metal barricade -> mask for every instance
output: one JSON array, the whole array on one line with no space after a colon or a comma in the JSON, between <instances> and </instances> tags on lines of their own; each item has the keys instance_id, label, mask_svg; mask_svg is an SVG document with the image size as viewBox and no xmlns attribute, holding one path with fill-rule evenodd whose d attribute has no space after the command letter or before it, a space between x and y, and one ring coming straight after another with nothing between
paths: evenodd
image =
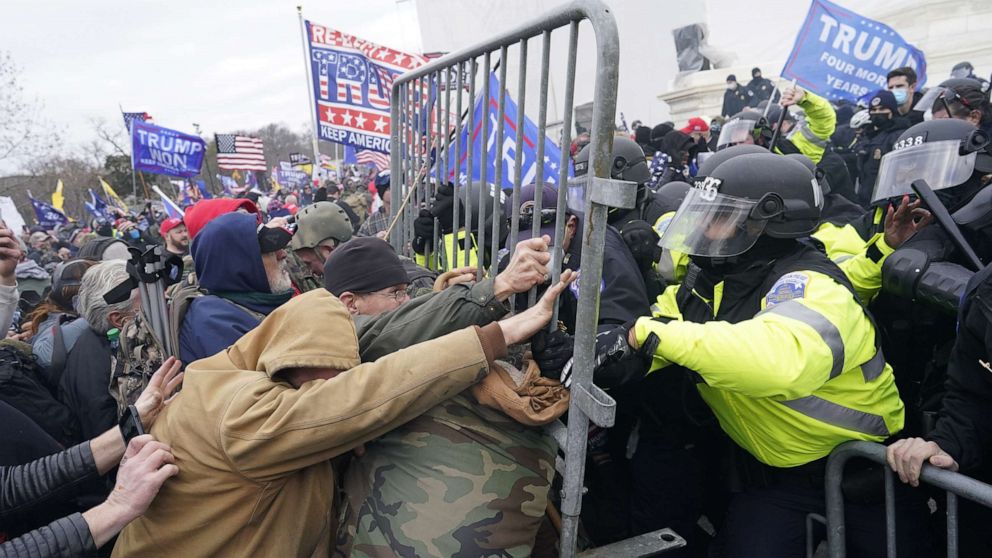
<instances>
[{"instance_id":1,"label":"metal barricade","mask_svg":"<svg viewBox=\"0 0 992 558\"><path fill-rule=\"evenodd\" d=\"M613 425L616 404L612 398L592 383L595 343L608 207L634 207L636 192L634 183L610 180L618 80L619 38L615 20L608 7L599 0L577 0L491 39L433 61L394 80L391 92L391 158L392 196L390 241L398 252L410 256L416 218L437 194L438 182L447 182L453 169L455 189L449 237L445 238L438 220L434 218L432 250L425 250L423 263L441 271L469 264L474 254L478 279L484 276L488 251L488 273L495 275L502 237L501 225L509 219L506 247L511 257L519 234L521 186L538 184L533 207L534 215L541 216L541 186L551 178L558 185L551 281L559 280L564 255L560 240L564 236L573 103L580 22L588 22L595 37L595 72L590 167L584 190L584 222L581 249L582 265L574 343L574 361L567 428L559 422L550 430L565 455L563 470L561 555L573 556L576 551L589 421L606 428ZM527 70L531 39L540 43L541 55L536 147L536 178L522 185L522 148L515 148L509 214L504 217L502 204L504 125L515 125L516 147L523 144L527 89ZM568 29L562 132L557 176L546 178L544 166L548 111L549 76L553 31ZM639 538L636 555L650 555L685 543L668 530L658 536ZM515 122L506 121L508 59L517 61L515 99L518 107ZM482 122L475 122L475 105L479 95L485 108L496 105L494 146L489 145L492 124L488 110L482 110ZM488 176L487 156L491 148L498 156L494 176ZM499 91L495 99L490 92L491 74L498 71ZM475 131L481 130L481 154L473 151ZM463 185L458 172L463 160L468 171ZM531 233L537 235L542 221L534 218ZM470 133L467 145L460 141L466 126ZM475 178L471 169L478 163L480 176ZM478 197L468 195L478 185ZM483 227L489 217L491 202L492 221ZM535 291L528 296L533 304Z\"/></svg>"},{"instance_id":2,"label":"metal barricade","mask_svg":"<svg viewBox=\"0 0 992 558\"><path fill-rule=\"evenodd\" d=\"M844 498L842 484L844 467L851 458L865 458L884 465L884 474L887 557L892 558L896 557L896 529L893 473L886 463L886 446L876 443L860 441L853 441L842 444L833 450L828 460L825 480L827 540L830 558L842 558L846 557ZM947 558L958 558L958 511L957 497L962 496L992 509L992 486L961 474L924 464L920 476L921 481L946 491L947 537Z\"/></svg>"}]
</instances>

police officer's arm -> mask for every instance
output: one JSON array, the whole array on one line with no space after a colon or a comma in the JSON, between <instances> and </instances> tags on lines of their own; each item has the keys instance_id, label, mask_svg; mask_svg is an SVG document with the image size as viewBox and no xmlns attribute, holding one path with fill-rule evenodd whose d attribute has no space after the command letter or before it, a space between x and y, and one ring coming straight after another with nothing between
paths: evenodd
<instances>
[{"instance_id":1,"label":"police officer's arm","mask_svg":"<svg viewBox=\"0 0 992 558\"><path fill-rule=\"evenodd\" d=\"M836 126L836 113L827 100L808 91L800 89L805 92L796 104L804 110L806 117L806 124L810 131L822 140L828 140L834 133Z\"/></svg>"},{"instance_id":2,"label":"police officer's arm","mask_svg":"<svg viewBox=\"0 0 992 558\"><path fill-rule=\"evenodd\" d=\"M640 318L633 329L632 340L637 347L653 332L659 337L660 343L655 353L656 362L678 364L697 372L709 386L741 393L753 397L773 397L787 400L808 395L845 367L845 355L864 354L866 345L874 342L871 325L860 306L849 291L826 276L815 272L798 272L786 276L769 291L778 294L756 317L734 324L718 321L701 324L678 321L664 323L648 318ZM790 293L794 298L783 300L782 293ZM674 287L665 292L665 296L674 296ZM780 286L784 280L788 285Z\"/></svg>"},{"instance_id":3,"label":"police officer's arm","mask_svg":"<svg viewBox=\"0 0 992 558\"><path fill-rule=\"evenodd\" d=\"M980 466L985 452L992 443L992 367L989 363L992 359L992 308L989 301L984 299L992 290L979 287L961 321L957 338L948 364L947 390L935 430L929 437L960 464L965 471L975 470Z\"/></svg>"}]
</instances>

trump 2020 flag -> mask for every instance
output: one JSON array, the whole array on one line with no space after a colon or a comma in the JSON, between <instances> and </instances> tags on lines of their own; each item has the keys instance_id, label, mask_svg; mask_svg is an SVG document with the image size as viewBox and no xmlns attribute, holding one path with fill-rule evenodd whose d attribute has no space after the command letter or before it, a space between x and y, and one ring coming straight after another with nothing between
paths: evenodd
<instances>
[{"instance_id":1,"label":"trump 2020 flag","mask_svg":"<svg viewBox=\"0 0 992 558\"><path fill-rule=\"evenodd\" d=\"M390 89L397 75L425 64L426 58L385 47L306 20L308 48L307 56L311 67L319 139L353 146L357 148L389 153L390 133Z\"/></svg>"},{"instance_id":2,"label":"trump 2020 flag","mask_svg":"<svg viewBox=\"0 0 992 558\"><path fill-rule=\"evenodd\" d=\"M204 140L198 136L187 134L174 130L135 120L131 122L132 152L135 170L164 175L187 178L199 174L206 147Z\"/></svg>"},{"instance_id":3,"label":"trump 2020 flag","mask_svg":"<svg viewBox=\"0 0 992 558\"><path fill-rule=\"evenodd\" d=\"M842 99L856 101L886 86L888 72L898 67L909 66L917 72L919 87L926 83L926 63L924 53L904 40L898 33L885 24L869 19L826 0L813 0L803 25L798 34L792 51L781 74L785 79L795 79L799 85L829 99Z\"/></svg>"},{"instance_id":4,"label":"trump 2020 flag","mask_svg":"<svg viewBox=\"0 0 992 558\"><path fill-rule=\"evenodd\" d=\"M512 189L515 176L516 137L517 105L506 92L504 110L504 127L503 150L500 162L503 168L501 189ZM496 179L498 102L501 84L493 72L490 76L490 104L484 116L489 120L486 143L487 182L494 183ZM538 130L535 124L525 116L524 123L523 145L518 147L522 150L521 185L532 184L537 179L538 165L536 151L538 136ZM472 157L472 176L474 181L481 180L482 158L482 132L484 95L480 94L474 109L474 128L471 132L471 142L468 141L468 126L464 128L459 140L463 146L471 145ZM550 138L546 137L543 161L543 182L554 184L558 182L560 173L561 150ZM449 180L454 180L456 167L458 171L458 183L467 183L467 150L464 146L461 151L461 159L457 162L452 155L448 171ZM569 160L568 177L573 176L573 169Z\"/></svg>"},{"instance_id":5,"label":"trump 2020 flag","mask_svg":"<svg viewBox=\"0 0 992 558\"><path fill-rule=\"evenodd\" d=\"M29 196L32 207L35 213L36 219L39 225L46 229L51 229L59 225L67 224L69 221L65 215L50 204L41 201Z\"/></svg>"}]
</instances>

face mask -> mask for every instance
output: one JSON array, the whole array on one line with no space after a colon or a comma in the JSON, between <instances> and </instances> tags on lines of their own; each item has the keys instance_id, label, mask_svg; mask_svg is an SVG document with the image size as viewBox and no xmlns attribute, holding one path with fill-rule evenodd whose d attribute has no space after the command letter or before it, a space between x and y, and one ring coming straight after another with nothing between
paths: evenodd
<instances>
[{"instance_id":1,"label":"face mask","mask_svg":"<svg viewBox=\"0 0 992 558\"><path fill-rule=\"evenodd\" d=\"M895 98L897 105L902 106L908 98L908 93L906 89L893 89L891 91Z\"/></svg>"},{"instance_id":2,"label":"face mask","mask_svg":"<svg viewBox=\"0 0 992 558\"><path fill-rule=\"evenodd\" d=\"M753 79L761 79L761 74L759 73L753 74Z\"/></svg>"},{"instance_id":3,"label":"face mask","mask_svg":"<svg viewBox=\"0 0 992 558\"><path fill-rule=\"evenodd\" d=\"M888 115L880 114L871 115L871 123L876 129L881 130L887 129L892 126L892 122Z\"/></svg>"},{"instance_id":4,"label":"face mask","mask_svg":"<svg viewBox=\"0 0 992 558\"><path fill-rule=\"evenodd\" d=\"M727 89L731 90L735 90L737 88L737 84L736 82L732 82L727 84Z\"/></svg>"}]
</instances>

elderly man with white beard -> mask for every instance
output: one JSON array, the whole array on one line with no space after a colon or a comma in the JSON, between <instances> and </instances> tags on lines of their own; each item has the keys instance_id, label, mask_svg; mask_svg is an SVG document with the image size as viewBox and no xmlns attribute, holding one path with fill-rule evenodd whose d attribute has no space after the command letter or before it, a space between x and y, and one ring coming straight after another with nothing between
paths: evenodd
<instances>
[{"instance_id":1,"label":"elderly man with white beard","mask_svg":"<svg viewBox=\"0 0 992 558\"><path fill-rule=\"evenodd\" d=\"M208 223L195 237L191 247L191 252L200 289L199 295L192 299L182 318L179 328L180 359L188 363L210 356L228 347L243 335L257 326L266 315L290 299L294 293L287 268L285 248L293 234L279 226L259 226L254 215L242 213L230 213L219 216Z\"/></svg>"}]
</instances>

